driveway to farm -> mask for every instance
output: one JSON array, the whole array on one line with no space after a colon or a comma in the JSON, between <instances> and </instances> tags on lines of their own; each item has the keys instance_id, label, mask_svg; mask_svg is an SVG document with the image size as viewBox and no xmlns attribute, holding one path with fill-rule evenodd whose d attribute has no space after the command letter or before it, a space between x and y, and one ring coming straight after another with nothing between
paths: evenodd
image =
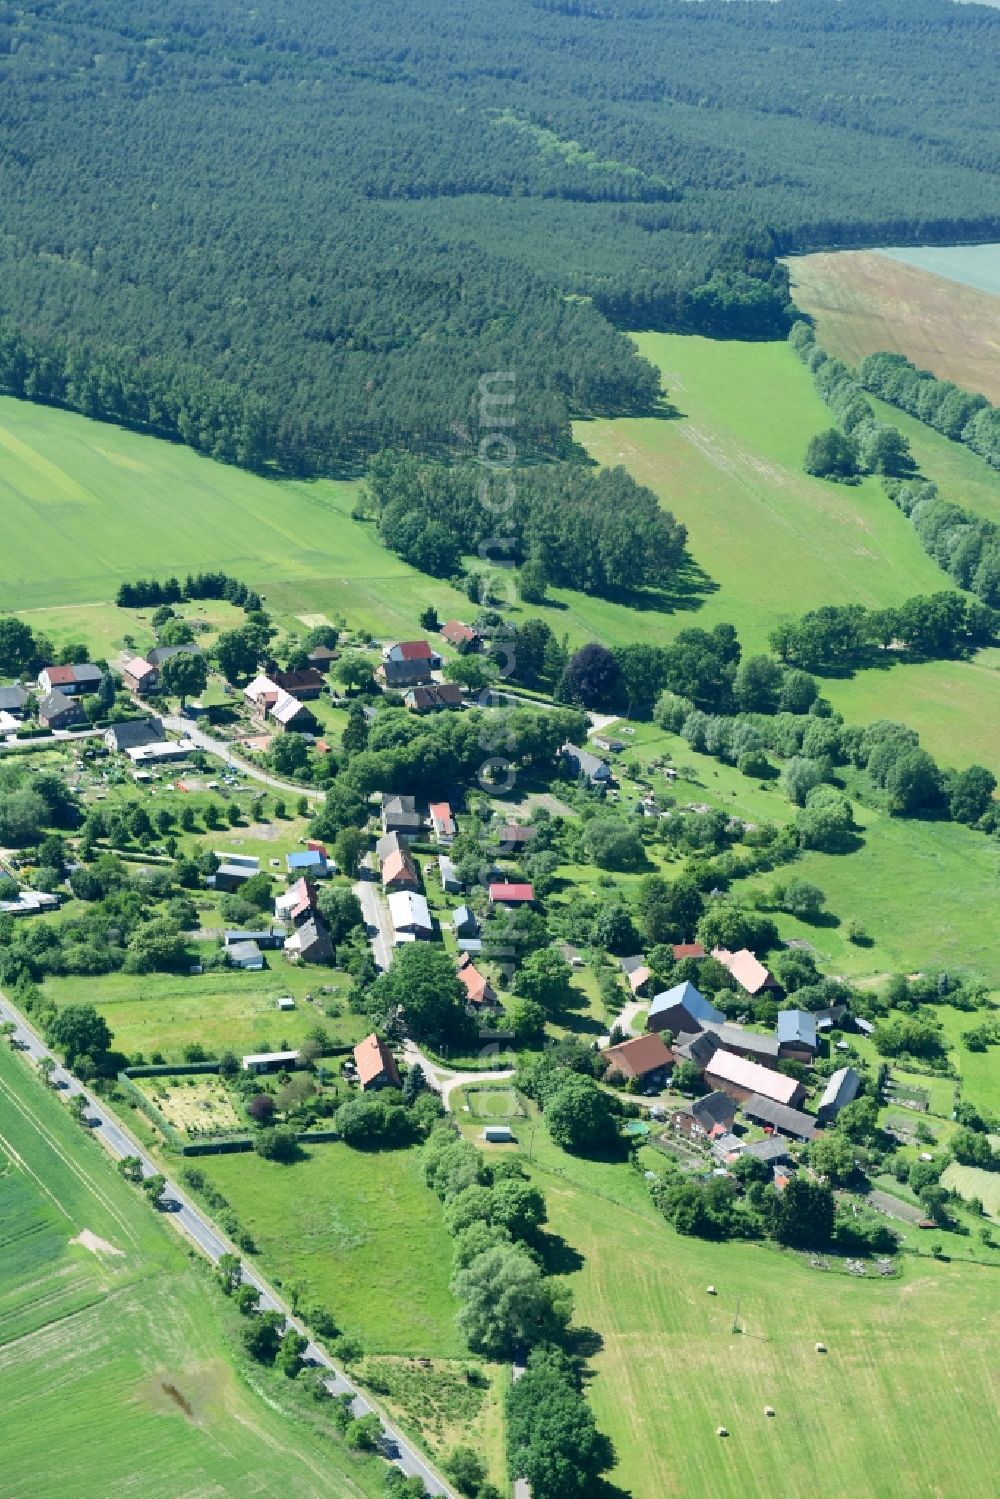
<instances>
[{"instance_id":1,"label":"driveway to farm","mask_svg":"<svg viewBox=\"0 0 1000 1499\"><path fill-rule=\"evenodd\" d=\"M403 1435L351 1384L321 1347L309 1340L303 1357L331 1371L326 1386L333 1395L352 1395L352 1412L356 1417L375 1413L383 1423L383 1451L393 1453L392 1462L407 1475L419 1475L428 1494L454 1499L454 1493L408 1443ZM114 1157L137 1156L145 1178L156 1174L157 1169L152 1160L103 1104L83 1087L73 1074L57 1062L50 1076L64 1098L81 1095L87 1100L87 1123ZM169 1179L160 1198L162 1208L176 1228L186 1234L213 1262L236 1249ZM13 1007L4 995L0 995L0 1023L11 1022L15 1025L13 1040L35 1062L53 1055L18 1010ZM259 1274L245 1262L241 1262L242 1279L259 1289L261 1310L277 1310L288 1324L307 1337L305 1330Z\"/></svg>"},{"instance_id":2,"label":"driveway to farm","mask_svg":"<svg viewBox=\"0 0 1000 1499\"><path fill-rule=\"evenodd\" d=\"M514 1068L485 1071L453 1071L430 1060L413 1041L406 1039L403 1045L404 1058L408 1065L420 1064L430 1087L440 1094L445 1110L451 1112L450 1096L453 1091L467 1085L484 1084L509 1080L514 1076Z\"/></svg>"},{"instance_id":3,"label":"driveway to farm","mask_svg":"<svg viewBox=\"0 0 1000 1499\"><path fill-rule=\"evenodd\" d=\"M216 740L199 729L192 720L174 715L163 715L162 722L166 728L187 738L195 748L222 760L252 778L295 797L304 796L311 802L322 802L325 798L325 793L299 784L283 781L236 754L227 743Z\"/></svg>"},{"instance_id":4,"label":"driveway to farm","mask_svg":"<svg viewBox=\"0 0 1000 1499\"><path fill-rule=\"evenodd\" d=\"M633 1024L638 1013L649 1006L649 1001L641 999L625 1003L614 1022L615 1026L627 1037L635 1034ZM599 1043L602 1048L610 1045L610 1035L600 1037Z\"/></svg>"}]
</instances>

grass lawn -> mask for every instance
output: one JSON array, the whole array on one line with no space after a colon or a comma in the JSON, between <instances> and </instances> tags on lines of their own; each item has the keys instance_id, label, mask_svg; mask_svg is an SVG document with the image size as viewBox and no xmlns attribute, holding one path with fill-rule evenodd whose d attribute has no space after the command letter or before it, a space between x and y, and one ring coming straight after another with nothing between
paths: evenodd
<instances>
[{"instance_id":1,"label":"grass lawn","mask_svg":"<svg viewBox=\"0 0 1000 1499\"><path fill-rule=\"evenodd\" d=\"M288 1493L304 1499L382 1494L384 1476L376 1459L354 1459L341 1447L314 1435L305 1421L290 1422L274 1400L258 1398L239 1375L227 1352L223 1322L233 1315L205 1272L191 1262L176 1235L116 1173L111 1162L16 1056L0 1050L0 1398L4 1412L4 1499L93 1499L94 1495L154 1494L167 1499ZM74 1242L85 1230L118 1252L97 1252ZM260 1374L254 1383L273 1386L277 1377Z\"/></svg>"},{"instance_id":2,"label":"grass lawn","mask_svg":"<svg viewBox=\"0 0 1000 1499\"><path fill-rule=\"evenodd\" d=\"M494 1088L465 1088L465 1098L471 1113L479 1118L494 1119L503 1119L515 1117L523 1112L514 1089L498 1087Z\"/></svg>"},{"instance_id":3,"label":"grass lawn","mask_svg":"<svg viewBox=\"0 0 1000 1499\"><path fill-rule=\"evenodd\" d=\"M537 1178L546 1191L550 1224L583 1258L582 1268L570 1276L577 1323L597 1329L602 1339L587 1392L599 1424L615 1441L619 1461L611 1479L638 1499L687 1494L800 1496L953 1492L955 1472L970 1493L990 1492L1000 1450L994 1412L984 1394L992 1385L996 1271L980 1266L906 1259L898 1282L818 1274L802 1259L748 1244L716 1245L679 1236L644 1208L639 1211L541 1171ZM731 1332L738 1297L742 1335ZM587 1177L587 1163L574 1163L573 1178ZM828 1354L816 1355L815 1341L826 1342ZM721 1424L731 1433L723 1442L715 1434ZM705 1296L710 1282L719 1288L718 1298ZM765 1418L764 1405L774 1406L775 1419Z\"/></svg>"},{"instance_id":4,"label":"grass lawn","mask_svg":"<svg viewBox=\"0 0 1000 1499\"><path fill-rule=\"evenodd\" d=\"M906 251L908 258L918 254L925 262L922 268L876 251L819 254L789 259L795 303L815 319L820 343L852 364L863 354L880 351L902 352L916 364L969 390L980 391L995 402L1000 401L1000 324L997 295L975 285L961 284L960 263L991 254L995 263L1000 254L996 246ZM931 270L935 256L940 274Z\"/></svg>"},{"instance_id":5,"label":"grass lawn","mask_svg":"<svg viewBox=\"0 0 1000 1499\"><path fill-rule=\"evenodd\" d=\"M71 1003L93 1003L109 1023L117 1048L131 1055L142 1053L147 1060L157 1050L171 1060L179 1060L183 1046L198 1041L212 1057L229 1048L240 1053L297 1047L318 1023L338 1041L354 1043L363 1033L363 1019L345 1010L340 1017L327 1018L323 1005L336 1000L320 995L322 985L340 983L346 993L347 979L331 970L291 966L278 954L272 954L272 966L258 973L222 970L196 975L151 974L147 975L109 974L97 979L77 976L50 979L44 990L59 1007ZM296 998L296 1009L278 1012L277 997L287 993ZM306 994L316 995L316 1003L306 999Z\"/></svg>"},{"instance_id":6,"label":"grass lawn","mask_svg":"<svg viewBox=\"0 0 1000 1499\"><path fill-rule=\"evenodd\" d=\"M423 1182L418 1149L364 1153L337 1143L311 1147L300 1162L282 1167L254 1155L207 1156L197 1162L259 1244L261 1268L289 1290L294 1284L304 1300L327 1306L343 1330L359 1336L367 1352L457 1358L468 1352L453 1322L457 1306L449 1292L451 1252L438 1201Z\"/></svg>"},{"instance_id":7,"label":"grass lawn","mask_svg":"<svg viewBox=\"0 0 1000 1499\"><path fill-rule=\"evenodd\" d=\"M942 586L940 571L923 552L907 520L888 502L877 481L869 478L856 487L837 486L805 475L801 463L810 436L831 425L831 417L793 351L785 342L748 344L669 334L641 334L635 340L641 352L661 370L667 397L682 413L674 420L649 417L578 423L575 434L594 458L607 465L622 464L639 480L649 485L688 527L692 556L719 588L696 607L672 616L673 632L687 624L735 623L746 650L760 650L778 619L826 603L856 602L881 607Z\"/></svg>"},{"instance_id":8,"label":"grass lawn","mask_svg":"<svg viewBox=\"0 0 1000 1499\"><path fill-rule=\"evenodd\" d=\"M955 1191L965 1199L978 1197L991 1217L1000 1221L1000 1173L966 1165L953 1161L948 1166L942 1176L942 1183L947 1189Z\"/></svg>"}]
</instances>

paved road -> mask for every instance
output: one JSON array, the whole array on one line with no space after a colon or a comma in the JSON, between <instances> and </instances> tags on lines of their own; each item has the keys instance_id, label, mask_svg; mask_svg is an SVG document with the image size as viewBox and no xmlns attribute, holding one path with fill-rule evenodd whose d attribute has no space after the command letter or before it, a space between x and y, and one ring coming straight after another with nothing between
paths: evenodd
<instances>
[{"instance_id":1,"label":"paved road","mask_svg":"<svg viewBox=\"0 0 1000 1499\"><path fill-rule=\"evenodd\" d=\"M429 1086L440 1094L446 1111L451 1111L450 1093L466 1085L482 1084L508 1080L514 1076L514 1068L463 1072L453 1070L431 1060L411 1039L406 1039L403 1044L404 1059L408 1065L420 1064Z\"/></svg>"},{"instance_id":2,"label":"paved road","mask_svg":"<svg viewBox=\"0 0 1000 1499\"><path fill-rule=\"evenodd\" d=\"M420 1475L428 1494L454 1499L453 1493L401 1434L366 1397L360 1394L320 1346L309 1340L303 1357L331 1371L326 1384L333 1395L349 1394L353 1397L352 1411L357 1417L374 1411L383 1422L383 1450L406 1475ZM87 1123L115 1158L131 1155L139 1157L144 1178L154 1175L158 1170L151 1159L104 1105L81 1085L74 1075L57 1062L51 1078L64 1098L82 1094L87 1099ZM236 1252L234 1247L169 1179L161 1197L162 1208L176 1228L188 1236L214 1263L224 1254ZM34 1062L52 1054L18 1010L0 994L0 1023L15 1023L15 1039ZM279 1311L290 1325L307 1337L306 1331L251 1265L241 1263L242 1279L259 1289L261 1309Z\"/></svg>"},{"instance_id":3,"label":"paved road","mask_svg":"<svg viewBox=\"0 0 1000 1499\"><path fill-rule=\"evenodd\" d=\"M323 802L326 793L275 777L252 762L239 756L227 742L220 741L206 734L191 719L172 715L162 715L162 721L166 729L185 737L197 748L225 762L253 779L296 798L303 795L312 803Z\"/></svg>"},{"instance_id":4,"label":"paved road","mask_svg":"<svg viewBox=\"0 0 1000 1499\"><path fill-rule=\"evenodd\" d=\"M375 966L381 972L387 971L392 962L394 951L393 931L387 905L380 887L378 877L372 866L375 856L367 854L358 880L353 889L361 904L366 930L370 936Z\"/></svg>"}]
</instances>

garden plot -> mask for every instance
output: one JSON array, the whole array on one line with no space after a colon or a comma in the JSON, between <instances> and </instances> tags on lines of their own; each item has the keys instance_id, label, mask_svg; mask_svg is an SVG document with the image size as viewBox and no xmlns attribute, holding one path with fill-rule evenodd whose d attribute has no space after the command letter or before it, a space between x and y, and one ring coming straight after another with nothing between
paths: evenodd
<instances>
[{"instance_id":1,"label":"garden plot","mask_svg":"<svg viewBox=\"0 0 1000 1499\"><path fill-rule=\"evenodd\" d=\"M134 1080L144 1094L154 1105L172 1128L190 1137L234 1132L244 1127L222 1079L215 1075L139 1078Z\"/></svg>"}]
</instances>

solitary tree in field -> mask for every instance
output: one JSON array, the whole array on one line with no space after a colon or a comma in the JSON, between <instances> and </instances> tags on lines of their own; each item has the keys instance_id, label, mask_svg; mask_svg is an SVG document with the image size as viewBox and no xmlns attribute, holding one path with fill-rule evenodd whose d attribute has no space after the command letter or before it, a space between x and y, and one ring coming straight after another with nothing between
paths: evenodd
<instances>
[{"instance_id":1,"label":"solitary tree in field","mask_svg":"<svg viewBox=\"0 0 1000 1499\"><path fill-rule=\"evenodd\" d=\"M203 693L208 681L208 668L204 657L182 651L166 660L161 669L162 684L168 693L179 697L182 710L188 696Z\"/></svg>"},{"instance_id":2,"label":"solitary tree in field","mask_svg":"<svg viewBox=\"0 0 1000 1499\"><path fill-rule=\"evenodd\" d=\"M158 1173L143 1179L141 1183L142 1189L153 1206L157 1206L166 1184L165 1176Z\"/></svg>"}]
</instances>

